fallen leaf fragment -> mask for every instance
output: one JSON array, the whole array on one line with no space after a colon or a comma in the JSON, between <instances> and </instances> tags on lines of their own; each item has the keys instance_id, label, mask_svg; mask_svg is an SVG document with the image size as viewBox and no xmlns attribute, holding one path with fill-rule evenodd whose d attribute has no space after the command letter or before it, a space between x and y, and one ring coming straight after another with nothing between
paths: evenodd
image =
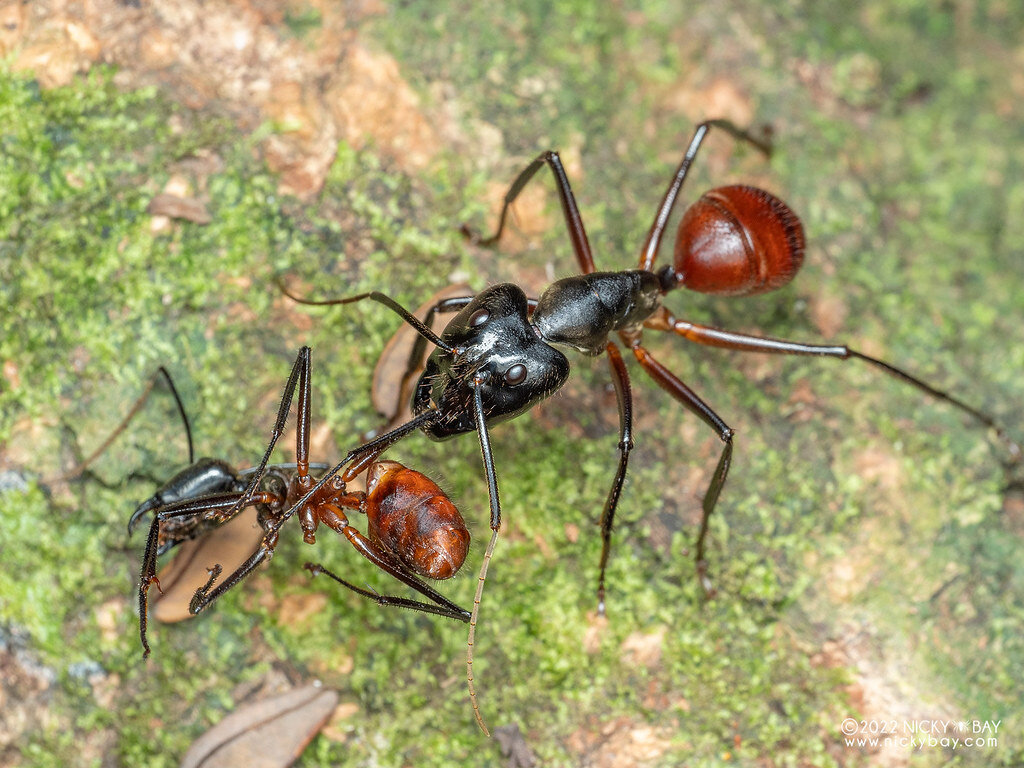
<instances>
[{"instance_id":1,"label":"fallen leaf fragment","mask_svg":"<svg viewBox=\"0 0 1024 768\"><path fill-rule=\"evenodd\" d=\"M178 622L192 617L189 606L195 591L204 585L209 577L208 569L219 563L222 567L222 574L217 583L231 574L254 553L264 533L257 523L257 510L250 507L231 520L199 538L187 541L177 547L175 557L157 574L163 592L151 590L152 615L157 620L166 623Z\"/></svg>"},{"instance_id":2,"label":"fallen leaf fragment","mask_svg":"<svg viewBox=\"0 0 1024 768\"><path fill-rule=\"evenodd\" d=\"M332 714L338 702L338 692L324 689L318 684L310 684L241 707L230 714L195 741L182 759L181 768L227 768L237 766L252 768L285 768L294 762Z\"/></svg>"},{"instance_id":3,"label":"fallen leaf fragment","mask_svg":"<svg viewBox=\"0 0 1024 768\"><path fill-rule=\"evenodd\" d=\"M412 392L423 367L415 370L406 382L405 391L402 391L402 381L415 343L420 334L408 323L403 323L385 346L375 367L371 389L371 401L375 409L388 419L389 427L408 420L412 415L410 411ZM437 292L413 313L418 318L423 321L430 308L444 299L473 295L474 291L466 284L449 285ZM436 316L431 328L435 331L447 324L451 314ZM432 348L428 346L428 355Z\"/></svg>"},{"instance_id":4,"label":"fallen leaf fragment","mask_svg":"<svg viewBox=\"0 0 1024 768\"><path fill-rule=\"evenodd\" d=\"M211 222L212 218L204 204L195 198L185 197L169 194L158 194L152 199L147 207L147 212L155 216L164 216L175 219L183 219L199 224L207 224Z\"/></svg>"}]
</instances>

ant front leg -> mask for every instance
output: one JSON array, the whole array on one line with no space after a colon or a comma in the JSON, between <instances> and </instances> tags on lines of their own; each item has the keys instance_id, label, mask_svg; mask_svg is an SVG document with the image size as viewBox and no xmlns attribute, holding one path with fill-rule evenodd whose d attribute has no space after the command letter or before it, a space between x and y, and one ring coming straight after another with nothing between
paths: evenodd
<instances>
[{"instance_id":1,"label":"ant front leg","mask_svg":"<svg viewBox=\"0 0 1024 768\"><path fill-rule=\"evenodd\" d=\"M311 380L311 349L307 345L300 349L287 381L269 442L262 458L252 475L251 479L238 502L239 508L247 505L256 493L264 477L269 460L278 440L284 431L294 394L298 388L299 396L297 408L297 437L296 456L297 472L301 486L306 484L309 466L308 457L310 422Z\"/></svg>"},{"instance_id":2,"label":"ant front leg","mask_svg":"<svg viewBox=\"0 0 1024 768\"><path fill-rule=\"evenodd\" d=\"M204 585L197 589L189 605L190 614L197 615L224 594L250 575L255 568L263 562L270 559L278 543L278 526L273 526L268 530L256 551L234 571L214 587L223 570L220 564L216 563L208 569L210 577Z\"/></svg>"},{"instance_id":3,"label":"ant front leg","mask_svg":"<svg viewBox=\"0 0 1024 768\"><path fill-rule=\"evenodd\" d=\"M398 401L394 416L380 429L371 434L378 434L394 428L399 422L403 406L411 402L417 381L425 366L428 354L428 338L418 333L409 354L398 388ZM432 330L434 321L439 314L457 312L473 301L474 296L455 296L442 299L430 306L423 318L423 325ZM392 340L393 341L398 337L400 330ZM382 357L388 352L386 347Z\"/></svg>"},{"instance_id":4,"label":"ant front leg","mask_svg":"<svg viewBox=\"0 0 1024 768\"><path fill-rule=\"evenodd\" d=\"M214 587L222 572L222 566L217 562L209 568L210 578L203 586L197 589L189 605L190 614L198 614L248 576L258 565L271 557L278 543L278 531L289 515L279 513L286 500L268 492L257 490L264 479L268 462L278 440L284 431L293 396L298 389L296 424L296 472L293 484L300 491L310 486L309 469L309 450L311 411L311 348L305 345L300 349L287 381L269 443L260 462L252 473L252 479L225 515L225 521L253 504L266 504L268 508L266 519L262 520L265 535L256 551L228 576Z\"/></svg>"},{"instance_id":5,"label":"ant front leg","mask_svg":"<svg viewBox=\"0 0 1024 768\"><path fill-rule=\"evenodd\" d=\"M311 354L309 347L302 347L289 375L268 447L245 489L239 492L238 476L222 462L206 459L195 463L174 478L151 499L136 510L129 522L129 532L142 516L152 508L154 513L143 558L139 587L140 631L145 656L151 651L146 638L149 589L153 583L159 584L156 574L157 558L168 545L161 538L174 543L194 537L206 529L226 523L251 505L267 505L266 515L262 522L265 532L260 548L225 579L214 587L223 570L219 562L210 566L210 579L195 592L189 606L189 612L196 615L250 574L257 565L271 556L277 543L277 531L287 517L277 513L285 503L288 489L281 496L259 488L264 479L269 458L284 428L295 391L299 390L295 488L301 489L309 485L310 376Z\"/></svg>"},{"instance_id":6,"label":"ant front leg","mask_svg":"<svg viewBox=\"0 0 1024 768\"><path fill-rule=\"evenodd\" d=\"M223 524L241 512L246 507L237 505L242 495L236 491L182 500L155 510L149 530L141 568L138 591L140 636L144 651L144 659L151 651L147 638L149 591L153 583L160 589L157 573L157 559L162 547L161 533L166 537L170 532L172 542L191 538L194 533L206 526ZM266 503L275 500L258 493L253 501ZM217 577L213 576L204 589L208 589ZM219 576L219 564L213 567Z\"/></svg>"},{"instance_id":7,"label":"ant front leg","mask_svg":"<svg viewBox=\"0 0 1024 768\"><path fill-rule=\"evenodd\" d=\"M484 734L490 736L489 731L480 712L474 683L473 666L473 649L475 638L475 633L484 583L496 543L500 525L500 502L495 470L483 405L481 386L485 381L477 375L472 384L474 415L488 487L490 510L490 526L492 534L486 549L479 574L467 643L467 682L471 701L477 721Z\"/></svg>"},{"instance_id":8,"label":"ant front leg","mask_svg":"<svg viewBox=\"0 0 1024 768\"><path fill-rule=\"evenodd\" d=\"M241 565L214 588L214 584L223 571L219 563L210 567L210 579L194 593L189 609L191 613L198 614L222 595L247 577L259 564L271 558L278 543L278 532L286 520L297 510L305 542L314 543L316 523L305 505L297 504L283 512L286 501L311 488L312 482L309 473L309 452L311 421L311 348L304 345L300 350L287 381L270 442L244 493L236 504L239 510L255 503L267 504L266 518L262 520L265 535L256 551ZM292 398L298 389L296 421L296 472L286 492L286 500L269 493L256 491L264 476L269 458L285 426ZM330 493L329 485L324 492Z\"/></svg>"}]
</instances>

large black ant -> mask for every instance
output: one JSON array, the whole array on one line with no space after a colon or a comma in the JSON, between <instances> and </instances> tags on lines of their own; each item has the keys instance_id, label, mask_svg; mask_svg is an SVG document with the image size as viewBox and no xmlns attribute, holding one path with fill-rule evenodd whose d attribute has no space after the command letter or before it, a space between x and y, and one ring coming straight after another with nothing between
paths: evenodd
<instances>
[{"instance_id":1,"label":"large black ant","mask_svg":"<svg viewBox=\"0 0 1024 768\"><path fill-rule=\"evenodd\" d=\"M731 466L734 432L710 406L662 364L642 344L642 329L669 331L697 343L741 351L861 360L960 410L995 433L1007 446L1012 461L1018 461L1022 452L991 417L901 369L842 345L806 344L725 331L678 319L661 303L666 293L680 287L715 295L744 296L775 290L787 284L803 264L804 236L801 220L777 196L750 186L726 186L704 193L683 215L676 238L673 263L654 271L661 241L684 180L709 129L717 128L769 155L769 145L725 120L712 120L699 124L654 217L635 270L598 273L581 217L558 153L542 153L519 174L506 194L495 233L484 240L464 231L478 245L493 245L502 235L510 206L539 169L546 164L553 174L572 246L581 274L556 281L537 299L529 299L520 287L508 283L491 286L477 295L445 299L432 306L425 325L384 294L373 291L339 300L311 301L287 294L300 303L319 305L345 304L368 299L387 305L420 333L405 375L407 380L424 364L427 340L435 346L413 392L413 418L356 450L320 478L285 515L319 498L337 473L351 461L342 479L418 428L434 441L476 431L489 491L491 538L484 553L471 615L467 655L467 676L474 713L486 734L473 685L472 653L482 589L500 525L500 500L489 438L490 427L522 414L560 388L569 376L569 361L554 345L563 345L592 356L607 354L617 399L619 419L618 465L601 516L602 547L597 586L598 612L605 612L605 576L614 518L633 445L632 395L627 370L613 332L655 382L715 431L724 445L702 503L702 518L695 546L697 573L705 592L712 594L705 553L708 525ZM428 327L436 313L458 312L438 337Z\"/></svg>"},{"instance_id":2,"label":"large black ant","mask_svg":"<svg viewBox=\"0 0 1024 768\"><path fill-rule=\"evenodd\" d=\"M140 636L145 658L151 651L147 636L150 586L160 586L156 570L158 557L175 546L229 522L250 507L255 507L263 537L253 554L217 584L223 570L221 563L210 563L208 581L193 594L188 611L196 615L250 574L257 566L271 558L278 543L280 528L297 512L305 543L313 544L320 523L343 535L361 555L385 572L421 593L430 603L381 594L351 584L320 565L307 562L304 567L314 575L324 574L350 589L383 605L395 605L468 622L471 614L437 592L421 579L443 580L454 576L465 560L471 538L461 515L447 496L431 479L394 461L375 461L376 454L360 462L357 469L319 484L311 494L315 479L310 470L323 471L328 465L309 462L311 414L311 349L304 346L297 356L284 391L269 444L258 466L238 472L222 460L207 458L195 460L188 417L170 375L162 368L157 372L167 380L186 429L190 463L135 509L128 522L129 534L146 514L152 514L142 562L138 590ZM269 464L269 459L285 427L295 390L298 390L296 450L295 463ZM120 434L152 391L155 375L125 418L103 445L64 477L77 476ZM365 514L368 525L366 536L350 524L345 508ZM345 486L365 470L367 491L348 491ZM362 452L352 451L346 462ZM373 450L373 441L364 447Z\"/></svg>"}]
</instances>

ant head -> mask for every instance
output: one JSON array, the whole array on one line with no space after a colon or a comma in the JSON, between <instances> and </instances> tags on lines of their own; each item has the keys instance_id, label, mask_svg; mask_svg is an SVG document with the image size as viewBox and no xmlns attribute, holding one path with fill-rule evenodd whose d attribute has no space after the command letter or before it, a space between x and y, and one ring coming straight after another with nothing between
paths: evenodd
<instances>
[{"instance_id":1,"label":"ant head","mask_svg":"<svg viewBox=\"0 0 1024 768\"><path fill-rule=\"evenodd\" d=\"M418 384L414 404L417 414L434 405L443 417L427 431L430 436L440 439L475 430L476 426L473 414L474 387L479 387L487 424L497 423L519 415L561 387L569 375L569 362L563 354L540 339L529 322L527 299L522 290L513 284L500 284L483 291L450 321L440 338L452 347L452 352L435 349Z\"/></svg>"}]
</instances>

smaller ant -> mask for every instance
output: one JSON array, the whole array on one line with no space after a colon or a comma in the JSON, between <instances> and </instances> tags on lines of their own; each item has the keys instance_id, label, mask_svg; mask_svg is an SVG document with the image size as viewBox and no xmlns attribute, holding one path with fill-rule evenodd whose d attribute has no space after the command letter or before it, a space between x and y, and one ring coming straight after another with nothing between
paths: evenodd
<instances>
[{"instance_id":1,"label":"smaller ant","mask_svg":"<svg viewBox=\"0 0 1024 768\"><path fill-rule=\"evenodd\" d=\"M447 496L430 478L395 461L379 461L373 442L351 452L346 460L360 459L346 473L333 477L300 505L295 502L317 482L310 470L322 471L329 465L309 463L311 412L311 349L301 348L286 385L270 441L258 466L237 472L222 460L207 458L194 459L191 431L182 402L166 369L157 371L167 380L187 430L190 463L135 509L127 526L130 534L146 515L152 513L138 587L140 637L146 658L151 652L147 637L150 586L160 584L156 571L158 557L175 546L225 524L249 507L255 507L264 538L249 558L217 584L224 569L220 563L210 564L208 581L195 592L188 609L196 615L249 575L259 564L271 558L278 543L280 529L294 513L298 515L305 543L314 544L320 523L344 536L360 554L386 573L422 594L429 602L381 594L352 584L318 564L306 563L304 567L314 575L324 574L351 590L382 605L394 605L467 622L471 614L433 589L421 579L443 580L453 577L463 565L471 539L461 514ZM285 427L295 389L298 388L296 462L270 465L268 460ZM155 376L126 417L102 446L66 476L78 475L122 431L152 391ZM350 523L346 509L366 514L368 534L364 535ZM346 486L365 470L367 491L348 491Z\"/></svg>"}]
</instances>

